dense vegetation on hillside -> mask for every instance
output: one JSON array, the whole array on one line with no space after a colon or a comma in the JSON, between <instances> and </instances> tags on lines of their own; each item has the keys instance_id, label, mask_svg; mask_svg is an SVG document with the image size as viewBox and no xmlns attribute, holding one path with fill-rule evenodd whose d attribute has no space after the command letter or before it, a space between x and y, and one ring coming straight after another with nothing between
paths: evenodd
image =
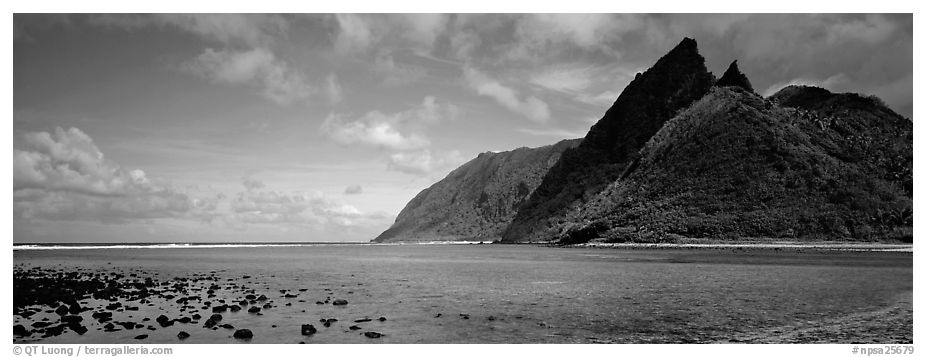
<instances>
[{"instance_id":1,"label":"dense vegetation on hillside","mask_svg":"<svg viewBox=\"0 0 926 357\"><path fill-rule=\"evenodd\" d=\"M599 192L618 177L646 141L661 128L664 122L705 94L714 82L714 76L706 70L704 59L698 52L696 43L693 39L685 38L651 68L636 77L624 90L614 104L590 130L581 144L575 149L566 151L521 209L503 236L504 241L513 242L530 240L542 234L550 219L555 219Z\"/></svg>"},{"instance_id":2,"label":"dense vegetation on hillside","mask_svg":"<svg viewBox=\"0 0 926 357\"><path fill-rule=\"evenodd\" d=\"M512 151L497 153L484 153L451 172L447 177L421 192L411 200L398 216L393 226L376 238L375 242L427 240L485 240L490 241L499 239L502 230L510 223L520 206L539 184L543 176L558 160L563 151L576 146L581 140L563 140L556 144L538 148L520 148Z\"/></svg>"},{"instance_id":3,"label":"dense vegetation on hillside","mask_svg":"<svg viewBox=\"0 0 926 357\"><path fill-rule=\"evenodd\" d=\"M634 241L655 242L676 240L682 237L726 239L759 238L803 239L912 240L912 122L883 106L878 100L851 94L833 94L819 88L788 87L768 100L736 87L717 88L665 125L641 150L640 157L624 175L580 209L565 216L552 228L566 244L598 238L613 242Z\"/></svg>"}]
</instances>

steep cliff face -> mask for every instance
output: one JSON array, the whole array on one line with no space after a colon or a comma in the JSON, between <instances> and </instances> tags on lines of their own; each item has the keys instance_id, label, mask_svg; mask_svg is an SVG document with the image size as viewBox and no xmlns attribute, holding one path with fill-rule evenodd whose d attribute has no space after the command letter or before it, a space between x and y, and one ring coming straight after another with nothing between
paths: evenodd
<instances>
[{"instance_id":1,"label":"steep cliff face","mask_svg":"<svg viewBox=\"0 0 926 357\"><path fill-rule=\"evenodd\" d=\"M767 100L736 86L718 88L667 123L645 146L629 171L581 207L567 215L554 227L563 243L576 243L590 240L654 242L671 241L681 237L728 239L752 238L879 240L912 240L912 122L891 111L876 99L852 94L834 94L820 88L789 87Z\"/></svg>"},{"instance_id":2,"label":"steep cliff face","mask_svg":"<svg viewBox=\"0 0 926 357\"><path fill-rule=\"evenodd\" d=\"M714 76L706 70L703 57L699 54L695 40L686 38L656 62L654 66L636 77L624 90L614 104L590 130L583 141L576 149L566 151L560 161L551 169L535 192L521 208L514 220L503 236L504 242L542 241L554 239L557 233L549 228L557 224L566 213L577 208L619 177L646 141L663 126L664 122L705 94L714 83Z\"/></svg>"},{"instance_id":3,"label":"steep cliff face","mask_svg":"<svg viewBox=\"0 0 926 357\"><path fill-rule=\"evenodd\" d=\"M540 183L541 179L560 158L562 152L579 144L580 139L562 141L556 144L538 148L522 148L502 153L484 153L453 171L447 177L421 192L407 204L391 227L373 241L377 242L402 241L472 240L499 240L501 231L509 224L523 203Z\"/></svg>"}]
</instances>

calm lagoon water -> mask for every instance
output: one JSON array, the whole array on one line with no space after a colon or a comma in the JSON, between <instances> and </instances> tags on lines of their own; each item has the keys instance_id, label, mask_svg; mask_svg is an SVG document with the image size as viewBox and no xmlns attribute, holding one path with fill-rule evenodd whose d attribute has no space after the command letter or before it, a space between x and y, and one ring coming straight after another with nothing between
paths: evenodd
<instances>
[{"instance_id":1,"label":"calm lagoon water","mask_svg":"<svg viewBox=\"0 0 926 357\"><path fill-rule=\"evenodd\" d=\"M245 311L223 313L223 322L255 332L251 343L465 343L715 342L762 328L810 323L889 306L898 294L910 293L912 286L912 253L753 249L635 249L554 248L519 245L322 245L293 247L233 247L153 249L14 250L14 265L19 268L41 267L92 272L118 272L163 280L215 271L223 283L230 279L268 296L275 306L259 316ZM178 343L177 332L186 331L192 336L181 343L242 343L231 337L234 330L204 328L199 324L178 323L162 329L153 321L160 313L172 317L185 316L173 302L155 298L152 305L113 314L116 321L138 321L147 316L157 330L103 332L88 311L82 313L88 332L82 336L72 332L43 339L33 336L15 342L68 343ZM14 324L28 325L46 316L57 321L57 315L42 313L26 318L14 315ZM312 336L300 336L300 325L310 323L320 331ZM241 293L222 289L214 299L237 299ZM349 300L349 305L315 304L327 298ZM338 318L329 328L321 327L320 318ZM95 308L103 303L88 298L80 303ZM366 330L383 334L378 340L364 337ZM284 298L281 289L299 293L297 298ZM133 339L142 332L150 336L143 341ZM352 322L364 318L374 319L369 322ZM211 310L199 312L208 318Z\"/></svg>"}]
</instances>

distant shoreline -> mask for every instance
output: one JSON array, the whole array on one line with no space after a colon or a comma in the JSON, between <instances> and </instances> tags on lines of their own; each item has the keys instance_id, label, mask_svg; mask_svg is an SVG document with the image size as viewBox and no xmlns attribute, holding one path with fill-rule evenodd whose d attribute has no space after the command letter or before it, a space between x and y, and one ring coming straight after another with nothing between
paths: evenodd
<instances>
[{"instance_id":1,"label":"distant shoreline","mask_svg":"<svg viewBox=\"0 0 926 357\"><path fill-rule=\"evenodd\" d=\"M878 243L830 242L797 242L786 241L782 242L723 243L585 243L573 245L565 245L561 247L594 248L633 249L778 249L808 249L854 251L879 251L902 252L913 252L913 244Z\"/></svg>"}]
</instances>

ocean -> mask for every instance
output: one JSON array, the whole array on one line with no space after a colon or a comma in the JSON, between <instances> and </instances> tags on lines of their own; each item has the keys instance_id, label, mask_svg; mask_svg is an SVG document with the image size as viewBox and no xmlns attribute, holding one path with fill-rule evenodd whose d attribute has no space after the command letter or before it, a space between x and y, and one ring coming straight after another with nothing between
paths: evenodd
<instances>
[{"instance_id":1,"label":"ocean","mask_svg":"<svg viewBox=\"0 0 926 357\"><path fill-rule=\"evenodd\" d=\"M14 312L13 325L22 325L32 332L28 337L14 336L14 342L43 343L587 343L669 343L766 342L808 331L815 339L796 342L902 342L912 338L912 307L908 318L905 306L912 293L912 253L891 251L845 251L821 249L679 248L652 249L562 248L526 245L468 244L283 244L19 245L14 248L14 287L19 280L70 273L72 277L116 280L121 284L151 282L153 293L143 300L126 293L102 297L80 296L82 335L66 327L60 335L49 334L44 326L61 320L55 305L22 305L26 314ZM826 326L851 323L869 316L888 321L880 333L830 334ZM241 304L238 312L223 311L216 329L202 327L214 306ZM161 314L172 320L199 314L203 318L161 326L156 320ZM250 329L254 337L240 340L232 336L239 329ZM111 321L97 321L94 312L112 312ZM304 324L312 324L316 333L304 336L301 331ZM247 294L268 297L257 303ZM104 324L113 322L123 323L107 330ZM246 311L257 304L260 314ZM345 305L333 305L334 300L346 300ZM189 338L177 339L182 330ZM117 301L121 307L106 309Z\"/></svg>"}]
</instances>

